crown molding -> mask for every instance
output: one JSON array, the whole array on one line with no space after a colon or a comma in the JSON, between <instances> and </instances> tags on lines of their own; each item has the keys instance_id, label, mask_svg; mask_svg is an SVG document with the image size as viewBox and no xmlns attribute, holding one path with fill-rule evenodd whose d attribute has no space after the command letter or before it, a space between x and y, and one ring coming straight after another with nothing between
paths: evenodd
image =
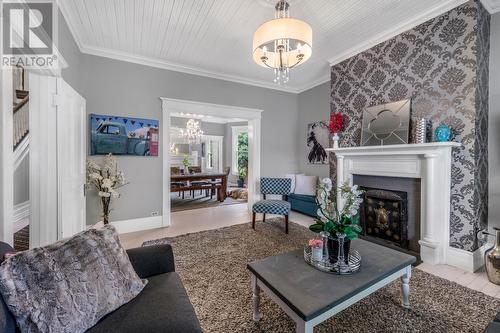
<instances>
[{"instance_id":1,"label":"crown molding","mask_svg":"<svg viewBox=\"0 0 500 333\"><path fill-rule=\"evenodd\" d=\"M281 91L295 94L300 93L298 89L287 86L279 86L273 83L269 82L245 78L223 73L218 73L202 69L166 61L162 59L158 59L136 55L130 53L103 48L91 47L84 45L81 50L82 53L109 58L142 65L169 70L194 75L234 82L242 84Z\"/></svg>"},{"instance_id":2,"label":"crown molding","mask_svg":"<svg viewBox=\"0 0 500 333\"><path fill-rule=\"evenodd\" d=\"M83 43L80 37L81 36L80 31L79 32L77 26L75 26L74 22L77 22L76 18L70 13L72 12L68 10L67 5L64 0L57 0L57 4L59 9L61 12L62 16L63 16L72 36L80 51L82 53Z\"/></svg>"},{"instance_id":3,"label":"crown molding","mask_svg":"<svg viewBox=\"0 0 500 333\"><path fill-rule=\"evenodd\" d=\"M400 25L385 31L375 36L369 40L343 52L343 53L328 60L331 66L335 65L377 45L409 30L429 20L445 13L467 2L469 0L449 0L432 8L426 12L413 18L406 22ZM487 0L491 2L495 0Z\"/></svg>"},{"instance_id":4,"label":"crown molding","mask_svg":"<svg viewBox=\"0 0 500 333\"><path fill-rule=\"evenodd\" d=\"M301 93L311 89L317 86L331 81L331 74L329 68L328 70L328 74L324 75L317 79L301 87L298 92Z\"/></svg>"},{"instance_id":5,"label":"crown molding","mask_svg":"<svg viewBox=\"0 0 500 333\"><path fill-rule=\"evenodd\" d=\"M500 0L481 0L481 2L485 8L490 14L494 14L500 12Z\"/></svg>"}]
</instances>

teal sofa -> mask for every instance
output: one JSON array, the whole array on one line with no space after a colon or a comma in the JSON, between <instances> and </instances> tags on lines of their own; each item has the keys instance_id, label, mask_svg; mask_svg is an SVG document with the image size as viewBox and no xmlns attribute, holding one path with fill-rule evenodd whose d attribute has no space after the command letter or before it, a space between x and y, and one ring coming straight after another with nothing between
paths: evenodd
<instances>
[{"instance_id":1,"label":"teal sofa","mask_svg":"<svg viewBox=\"0 0 500 333\"><path fill-rule=\"evenodd\" d=\"M315 196L306 195L292 194L294 193L288 195L288 200L291 205L291 210L296 211L309 216L316 218L317 216L318 205L317 205Z\"/></svg>"}]
</instances>

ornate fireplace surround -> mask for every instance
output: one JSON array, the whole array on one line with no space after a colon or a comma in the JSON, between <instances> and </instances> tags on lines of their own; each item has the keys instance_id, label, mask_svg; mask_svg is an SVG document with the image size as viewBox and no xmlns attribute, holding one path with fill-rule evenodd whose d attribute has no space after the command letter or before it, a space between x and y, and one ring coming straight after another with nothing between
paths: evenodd
<instances>
[{"instance_id":1,"label":"ornate fireplace surround","mask_svg":"<svg viewBox=\"0 0 500 333\"><path fill-rule=\"evenodd\" d=\"M361 175L410 178L421 178L421 218L420 253L422 261L432 264L446 264L458 267L472 272L482 266L484 262L482 255L485 249L481 248L474 252L470 252L449 246L450 236L450 199L451 177L451 152L454 147L460 147L461 143L449 142L437 143L413 144L326 149L336 155L337 163L337 179L342 182L348 181L352 185L354 175ZM342 205L340 197L338 202Z\"/></svg>"}]
</instances>

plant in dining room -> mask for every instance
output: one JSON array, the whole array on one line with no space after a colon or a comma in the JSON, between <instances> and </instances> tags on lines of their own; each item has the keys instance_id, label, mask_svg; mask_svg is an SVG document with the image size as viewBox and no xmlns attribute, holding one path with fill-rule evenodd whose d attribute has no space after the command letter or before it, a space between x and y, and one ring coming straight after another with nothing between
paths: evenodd
<instances>
[{"instance_id":1,"label":"plant in dining room","mask_svg":"<svg viewBox=\"0 0 500 333\"><path fill-rule=\"evenodd\" d=\"M120 198L120 193L116 190L128 184L126 181L125 175L123 171L118 170L117 161L110 153L104 159L102 167L93 160L87 160L86 170L87 168L87 185L93 186L97 191L98 196L100 200L102 211L102 216L104 224L109 224L109 217L111 210L110 206L112 198Z\"/></svg>"},{"instance_id":2,"label":"plant in dining room","mask_svg":"<svg viewBox=\"0 0 500 333\"><path fill-rule=\"evenodd\" d=\"M310 230L317 233L325 232L329 234L329 239L328 246L330 262L337 262L342 256L347 265L351 240L357 239L362 230L359 221L359 209L363 200L361 197L363 191L359 189L357 185L351 187L347 182L337 188L333 186L331 179L325 177L318 186L316 200L319 208L317 212L318 218L313 225L309 227ZM343 202L340 210L337 201L337 194L339 191Z\"/></svg>"},{"instance_id":3,"label":"plant in dining room","mask_svg":"<svg viewBox=\"0 0 500 333\"><path fill-rule=\"evenodd\" d=\"M187 154L182 161L182 163L184 167L184 173L187 174L189 173L189 167L190 165L189 160Z\"/></svg>"},{"instance_id":4,"label":"plant in dining room","mask_svg":"<svg viewBox=\"0 0 500 333\"><path fill-rule=\"evenodd\" d=\"M331 113L330 118L329 127L330 131L333 135L333 147L334 149L339 148L339 138L340 140L338 133L339 133L343 130L344 124L344 118L342 113L338 112L333 112L335 113Z\"/></svg>"},{"instance_id":5,"label":"plant in dining room","mask_svg":"<svg viewBox=\"0 0 500 333\"><path fill-rule=\"evenodd\" d=\"M249 133L245 132L238 135L237 157L238 175L238 187L243 188L248 174L248 134Z\"/></svg>"},{"instance_id":6,"label":"plant in dining room","mask_svg":"<svg viewBox=\"0 0 500 333\"><path fill-rule=\"evenodd\" d=\"M239 189L244 187L245 179L247 176L248 171L246 166L240 165L239 164L238 171L238 179L237 181Z\"/></svg>"}]
</instances>

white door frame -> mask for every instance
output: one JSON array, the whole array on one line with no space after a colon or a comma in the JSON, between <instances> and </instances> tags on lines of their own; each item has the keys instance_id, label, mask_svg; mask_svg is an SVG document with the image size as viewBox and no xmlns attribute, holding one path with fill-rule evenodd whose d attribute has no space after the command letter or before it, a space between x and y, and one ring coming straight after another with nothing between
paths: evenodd
<instances>
[{"instance_id":1,"label":"white door frame","mask_svg":"<svg viewBox=\"0 0 500 333\"><path fill-rule=\"evenodd\" d=\"M86 118L86 100L63 79L59 77L57 80L57 94L55 98L57 125L56 124L57 132L57 197L58 218L57 225L57 239L61 239L69 237L81 231L85 230L86 224L86 201L84 188L86 180L87 135ZM65 173L62 169L66 167L68 158L72 160L76 159L79 170L72 174ZM71 125L75 125L78 127L73 133L72 128L63 122L68 115L76 115L77 118L71 119ZM70 184L70 191L79 193L79 206L74 197L68 195L66 191L68 184ZM64 146L72 135L77 144L77 148ZM68 156L68 151L73 149L73 155Z\"/></svg>"},{"instance_id":2,"label":"white door frame","mask_svg":"<svg viewBox=\"0 0 500 333\"><path fill-rule=\"evenodd\" d=\"M224 167L223 162L223 144L224 136L210 135L203 135L202 137L202 141L208 140L213 141L217 141L219 151L218 156L219 173L220 172L222 172ZM206 167L202 165L202 170L207 168ZM202 158L202 163L206 162L206 158L204 161Z\"/></svg>"},{"instance_id":3,"label":"white door frame","mask_svg":"<svg viewBox=\"0 0 500 333\"><path fill-rule=\"evenodd\" d=\"M166 227L170 225L170 215L171 211L170 202L170 156L169 152L170 142L170 136L168 133L171 123L171 113L189 113L213 116L244 119L248 121L249 139L249 161L248 184L248 208L250 212L253 204L260 199L260 188L258 185L260 180L261 158L261 114L264 110L233 106L223 105L160 97L162 104L163 126L162 140L163 148L162 152L163 170L163 195L162 226Z\"/></svg>"},{"instance_id":4,"label":"white door frame","mask_svg":"<svg viewBox=\"0 0 500 333\"><path fill-rule=\"evenodd\" d=\"M12 70L3 68L0 72L0 156L0 239L8 244L13 245L13 194L14 186L13 182L14 174L13 133L13 83Z\"/></svg>"},{"instance_id":5,"label":"white door frame","mask_svg":"<svg viewBox=\"0 0 500 333\"><path fill-rule=\"evenodd\" d=\"M30 199L31 209L30 232L30 248L47 245L56 241L58 233L58 209L57 204L58 200L57 185L57 151L56 147L57 141L57 110L54 97L57 93L57 81L56 77L41 75L29 72L30 108L29 125L31 138L30 145Z\"/></svg>"}]
</instances>

